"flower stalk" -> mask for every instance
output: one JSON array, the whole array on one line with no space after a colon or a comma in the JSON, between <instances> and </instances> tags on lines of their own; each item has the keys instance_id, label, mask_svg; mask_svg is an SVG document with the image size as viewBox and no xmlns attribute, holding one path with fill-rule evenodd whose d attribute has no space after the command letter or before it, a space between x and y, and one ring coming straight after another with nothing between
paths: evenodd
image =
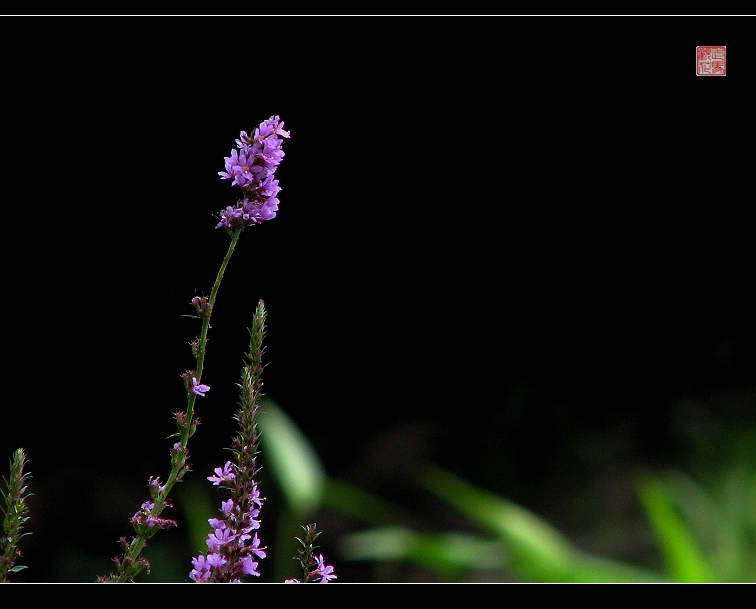
<instances>
[{"instance_id":1,"label":"flower stalk","mask_svg":"<svg viewBox=\"0 0 756 609\"><path fill-rule=\"evenodd\" d=\"M281 139L290 137L279 117L274 116L259 124L251 136L242 131L230 156L225 158L225 171L219 172L220 177L241 188L243 194L236 204L221 210L215 229L223 228L231 238L209 296L195 296L191 301L196 314L188 316L202 321L199 336L190 343L195 366L181 374L187 397L186 410L174 413L177 430L172 436L175 440L170 450L171 470L165 482L152 475L148 481L149 497L131 517L134 533L131 538L120 537L122 553L114 558L115 568L109 575L97 577L99 582L133 582L143 571L150 572L150 562L142 555L150 540L159 530L178 526L177 521L163 516L163 512L172 506L170 495L174 487L190 471L188 443L200 423L196 413L196 397L205 397L212 388L203 382L208 333L220 286L243 229L276 218L280 187L273 174L284 156ZM231 441L232 458L206 478L215 485L231 493L222 503L219 517L209 519L211 530L206 539L207 550L193 558L189 579L198 582L242 582L249 576L260 576L259 561L267 557L267 548L262 545L258 532L261 527L260 511L264 502L257 484L259 443L257 420L261 405L264 342L266 333L266 310L263 300L259 300L254 313L246 362L241 371L239 407L233 418L238 422L238 431ZM13 456L3 498L3 534L0 540L0 582L6 582L9 574L27 568L15 563L22 555L19 543L24 525L29 518L26 503L26 453L18 448ZM303 571L303 582L326 583L337 578L320 553L316 555L314 541L320 534L314 524L306 526L299 558Z\"/></svg>"},{"instance_id":2,"label":"flower stalk","mask_svg":"<svg viewBox=\"0 0 756 609\"><path fill-rule=\"evenodd\" d=\"M27 494L26 482L30 475L24 471L26 466L26 454L22 447L15 451L10 463L10 472L7 481L3 476L3 480L6 484L7 491L1 491L5 505L2 509L4 515L3 520L3 535L0 541L0 582L4 583L8 582L8 574L24 570L27 565L17 565L15 561L23 555L19 545L20 539L30 533L21 533L23 526L29 518L26 502Z\"/></svg>"},{"instance_id":3,"label":"flower stalk","mask_svg":"<svg viewBox=\"0 0 756 609\"><path fill-rule=\"evenodd\" d=\"M296 538L302 547L295 558L299 562L303 572L303 576L301 580L294 578L285 580L285 583L328 583L333 580L337 579L333 566L325 564L325 560L323 554L315 554L315 550L319 547L313 544L317 538L321 533L317 531L316 523L301 527L305 530L305 539Z\"/></svg>"},{"instance_id":4,"label":"flower stalk","mask_svg":"<svg viewBox=\"0 0 756 609\"><path fill-rule=\"evenodd\" d=\"M238 150L232 150L231 155L225 158L225 171L219 172L221 179L230 179L242 189L243 196L235 206L230 206L220 212L217 228L224 228L231 238L227 252L221 264L209 297L196 297L191 301L202 322L200 337L190 344L196 363L195 369L185 371L182 376L187 393L187 411L175 413L179 439L171 448L171 470L165 484L158 478L151 477L148 482L151 500L144 502L131 519L136 533L129 542L124 536L119 540L124 553L114 558L116 571L107 576L100 576L97 580L105 582L130 582L145 569L149 572L150 564L141 554L149 539L161 529L177 525L176 521L161 516L164 509L172 506L169 496L172 489L190 469L188 462L188 440L195 433L200 421L195 415L196 396L204 396L211 387L202 383L208 331L220 284L241 233L247 227L275 218L278 208L280 187L274 173L284 156L281 137L290 137L279 117L274 116L259 125L251 137L243 130L236 142Z\"/></svg>"},{"instance_id":5,"label":"flower stalk","mask_svg":"<svg viewBox=\"0 0 756 609\"><path fill-rule=\"evenodd\" d=\"M221 504L221 517L208 519L211 529L206 541L208 550L192 559L193 568L189 575L192 580L198 582L240 582L248 575L259 576L258 561L267 557L266 549L260 546L258 531L262 525L259 515L264 499L260 494L256 480L258 469L256 461L259 450L259 435L257 429L257 421L262 393L262 376L266 313L264 302L260 299L256 309L250 334L250 348L246 355L247 363L241 370L241 381L238 385L241 391L240 406L234 417L239 426L239 431L232 441L233 460L215 469L215 475L207 478L215 485L230 491L232 496Z\"/></svg>"}]
</instances>

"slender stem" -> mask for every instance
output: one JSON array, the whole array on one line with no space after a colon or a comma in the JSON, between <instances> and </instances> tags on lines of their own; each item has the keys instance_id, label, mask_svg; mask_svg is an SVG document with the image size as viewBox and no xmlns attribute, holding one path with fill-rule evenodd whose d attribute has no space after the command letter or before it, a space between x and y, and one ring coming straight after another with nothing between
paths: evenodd
<instances>
[{"instance_id":1,"label":"slender stem","mask_svg":"<svg viewBox=\"0 0 756 609\"><path fill-rule=\"evenodd\" d=\"M200 337L198 343L196 358L196 378L200 383L204 365L205 351L210 320L221 281L233 253L242 229L237 227L231 233L231 239L228 249L220 267L209 298L207 313L203 316ZM151 512L153 516L158 517L165 507L168 495L179 479L184 463L174 463L163 490L159 495ZM181 431L181 450L185 453L192 425L196 394L189 390L185 423ZM130 565L135 564L148 538L143 534L138 534L129 545L128 559L123 562ZM128 567L119 573L117 581L124 582L132 578Z\"/></svg>"},{"instance_id":2,"label":"slender stem","mask_svg":"<svg viewBox=\"0 0 756 609\"><path fill-rule=\"evenodd\" d=\"M231 240L229 247L220 267L209 298L208 309L207 315L203 317L201 332L198 344L197 357L196 375L198 382L201 382L201 376L204 368L205 350L207 339L207 333L210 326L210 321L217 295L218 290L228 264L233 253L241 231L241 228L235 228L231 234ZM186 416L187 422L191 422L193 416L195 400L197 396L192 392L188 392L188 403ZM182 447L184 449L188 438L189 425L186 425L181 435Z\"/></svg>"}]
</instances>

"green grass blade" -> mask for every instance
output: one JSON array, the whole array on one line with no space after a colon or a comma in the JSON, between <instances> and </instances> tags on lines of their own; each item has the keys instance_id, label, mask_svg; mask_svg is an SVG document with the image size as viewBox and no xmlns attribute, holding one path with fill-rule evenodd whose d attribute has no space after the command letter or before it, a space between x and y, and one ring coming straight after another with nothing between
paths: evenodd
<instances>
[{"instance_id":1,"label":"green grass blade","mask_svg":"<svg viewBox=\"0 0 756 609\"><path fill-rule=\"evenodd\" d=\"M347 535L340 539L340 551L346 560L411 563L422 566L446 579L474 570L503 570L507 560L506 550L499 542L464 533L421 533L402 527L380 527Z\"/></svg>"},{"instance_id":2,"label":"green grass blade","mask_svg":"<svg viewBox=\"0 0 756 609\"><path fill-rule=\"evenodd\" d=\"M639 499L655 533L666 568L673 579L679 582L709 582L714 581L713 569L709 563L690 526L683 520L675 506L672 497L658 477L648 476L639 483L637 488Z\"/></svg>"},{"instance_id":3,"label":"green grass blade","mask_svg":"<svg viewBox=\"0 0 756 609\"><path fill-rule=\"evenodd\" d=\"M324 468L314 448L294 421L271 399L263 398L257 420L261 433L260 438L263 454L270 465L269 469L295 518L305 518L319 507L325 490L326 476Z\"/></svg>"},{"instance_id":4,"label":"green grass blade","mask_svg":"<svg viewBox=\"0 0 756 609\"><path fill-rule=\"evenodd\" d=\"M414 516L405 509L370 492L349 483L334 479L327 479L326 484L326 491L324 495L322 505L340 513L351 517L364 523L381 526L386 525L405 525L413 520Z\"/></svg>"},{"instance_id":5,"label":"green grass blade","mask_svg":"<svg viewBox=\"0 0 756 609\"><path fill-rule=\"evenodd\" d=\"M611 582L653 582L666 580L663 576L631 565L588 554L574 547L565 536L544 520L525 508L503 498L476 488L442 469L431 466L419 482L423 487L463 513L475 523L494 534L501 540L511 556L510 568L524 580L534 582L583 582L588 583Z\"/></svg>"}]
</instances>

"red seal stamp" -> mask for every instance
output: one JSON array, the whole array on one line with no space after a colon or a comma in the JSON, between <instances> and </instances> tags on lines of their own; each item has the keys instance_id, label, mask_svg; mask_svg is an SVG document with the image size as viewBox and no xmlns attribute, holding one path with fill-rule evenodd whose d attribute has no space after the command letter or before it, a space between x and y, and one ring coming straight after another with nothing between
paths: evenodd
<instances>
[{"instance_id":1,"label":"red seal stamp","mask_svg":"<svg viewBox=\"0 0 756 609\"><path fill-rule=\"evenodd\" d=\"M696 49L696 74L699 76L726 76L726 47L722 46L698 46Z\"/></svg>"}]
</instances>

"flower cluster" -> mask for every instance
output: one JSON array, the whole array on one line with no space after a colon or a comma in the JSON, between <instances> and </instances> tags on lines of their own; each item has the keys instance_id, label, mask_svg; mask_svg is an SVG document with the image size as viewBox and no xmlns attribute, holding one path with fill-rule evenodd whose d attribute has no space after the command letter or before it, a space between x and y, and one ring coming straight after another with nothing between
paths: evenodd
<instances>
[{"instance_id":1,"label":"flower cluster","mask_svg":"<svg viewBox=\"0 0 756 609\"><path fill-rule=\"evenodd\" d=\"M212 529L206 540L208 552L192 558L194 568L188 576L195 582L226 581L233 583L241 582L242 575L260 576L257 559L264 559L267 555L265 549L260 547L260 540L256 530L260 528L259 511L263 503L256 483L254 483L247 509L237 505L232 498L222 502L220 510L223 518L212 518L208 521ZM219 477L211 476L207 479L218 485L221 481L232 482L236 475L227 473ZM229 461L224 469L228 471L232 466ZM216 468L216 473L220 473L220 468Z\"/></svg>"},{"instance_id":2,"label":"flower cluster","mask_svg":"<svg viewBox=\"0 0 756 609\"><path fill-rule=\"evenodd\" d=\"M220 212L220 221L215 228L224 228L230 232L236 228L242 229L247 226L273 219L277 214L279 202L277 196L280 191L279 182L273 175L284 156L281 137L290 138L290 133L283 128L284 124L278 116L273 116L256 128L252 137L243 130L240 134L240 138L236 140L237 149L231 151L231 156L225 158L225 171L218 172L222 179L233 179L232 184L242 188L243 198L239 199L235 206L230 206Z\"/></svg>"},{"instance_id":3,"label":"flower cluster","mask_svg":"<svg viewBox=\"0 0 756 609\"><path fill-rule=\"evenodd\" d=\"M209 518L211 530L206 539L207 552L192 558L193 568L189 574L190 579L197 582L241 582L245 575L260 576L258 559L264 559L267 555L258 535L261 524L259 516L264 499L260 494L255 478L257 474L256 460L259 442L257 427L257 416L260 406L263 367L262 360L266 313L263 301L259 301L253 320L247 363L242 370L240 387L241 391L240 407L235 416L239 426L239 432L232 442L233 461L227 461L224 466L215 468L214 475L206 477L213 485L231 491L231 497L221 503L221 518Z\"/></svg>"}]
</instances>

